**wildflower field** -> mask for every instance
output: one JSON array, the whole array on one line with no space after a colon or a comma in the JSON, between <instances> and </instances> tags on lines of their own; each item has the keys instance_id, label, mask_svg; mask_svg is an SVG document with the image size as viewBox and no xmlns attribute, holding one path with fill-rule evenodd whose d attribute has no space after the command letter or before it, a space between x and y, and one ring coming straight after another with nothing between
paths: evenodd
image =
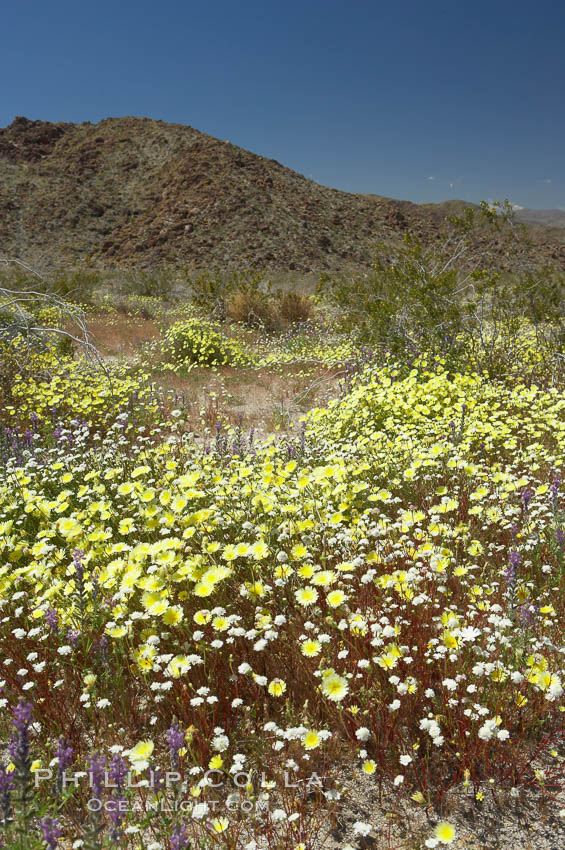
<instances>
[{"instance_id":1,"label":"wildflower field","mask_svg":"<svg viewBox=\"0 0 565 850\"><path fill-rule=\"evenodd\" d=\"M320 847L465 846L449 801L455 794L478 812L493 797L512 806L530 793L563 807L565 640L564 488L565 398L552 361L544 363L536 339L525 326L502 374L490 376L462 351L456 362L424 349L404 359L384 350L363 352L351 337L309 334L272 343L231 336L186 314L158 343L169 368L211 369L257 365L283 373L290 360L344 365L347 377L327 406L312 408L290 429L257 437L240 422L195 433L183 395L162 395L144 361L91 366L75 352L39 348L2 388L0 418L0 697L1 703L0 846L11 848L227 848L309 850ZM358 805L360 789L375 805L381 794L405 801L420 831L409 845ZM22 339L5 342L5 357L16 359Z\"/></svg>"}]
</instances>

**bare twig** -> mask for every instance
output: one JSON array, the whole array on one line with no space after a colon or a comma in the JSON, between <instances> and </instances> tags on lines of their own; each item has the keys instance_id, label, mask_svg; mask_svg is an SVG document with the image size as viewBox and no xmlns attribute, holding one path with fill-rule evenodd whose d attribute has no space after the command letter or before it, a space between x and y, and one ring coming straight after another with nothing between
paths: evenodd
<instances>
[{"instance_id":1,"label":"bare twig","mask_svg":"<svg viewBox=\"0 0 565 850\"><path fill-rule=\"evenodd\" d=\"M69 340L80 348L88 359L96 363L108 379L111 393L113 389L111 375L95 345L88 330L84 311L56 294L31 288L19 290L0 285L0 308L5 310L8 318L4 317L4 324L0 326L0 339L12 339L18 335L24 338L28 352L33 340L44 336L58 336ZM64 327L59 327L52 325L38 325L34 312L53 307L57 312ZM42 275L19 259L0 257L0 264L4 265L15 264L40 280L44 280Z\"/></svg>"}]
</instances>

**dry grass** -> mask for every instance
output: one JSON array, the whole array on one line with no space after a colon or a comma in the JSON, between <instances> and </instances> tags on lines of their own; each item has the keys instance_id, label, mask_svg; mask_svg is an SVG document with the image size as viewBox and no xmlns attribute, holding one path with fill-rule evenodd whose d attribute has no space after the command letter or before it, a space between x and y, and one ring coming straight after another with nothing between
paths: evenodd
<instances>
[{"instance_id":1,"label":"dry grass","mask_svg":"<svg viewBox=\"0 0 565 850\"><path fill-rule=\"evenodd\" d=\"M302 323L310 320L313 315L313 305L311 299L307 296L301 293L294 291L289 291L282 295L280 303L280 314L285 321L290 324Z\"/></svg>"},{"instance_id":2,"label":"dry grass","mask_svg":"<svg viewBox=\"0 0 565 850\"><path fill-rule=\"evenodd\" d=\"M277 325L277 314L271 301L257 293L251 293L241 290L235 292L229 299L226 305L226 316L228 320L242 323L250 327L260 327L268 331L275 329Z\"/></svg>"},{"instance_id":3,"label":"dry grass","mask_svg":"<svg viewBox=\"0 0 565 850\"><path fill-rule=\"evenodd\" d=\"M262 435L278 432L292 434L297 430L300 417L310 407L322 405L336 395L340 374L337 368L319 367L306 370L295 364L290 364L282 369L257 369L230 367L223 367L213 372L204 368L192 370L185 378L170 372L154 372L151 379L168 394L171 399L183 397L190 406L190 425L197 434L204 428L214 428L217 422L230 426L237 426L241 420L242 428L249 430L253 428Z\"/></svg>"},{"instance_id":4,"label":"dry grass","mask_svg":"<svg viewBox=\"0 0 565 850\"><path fill-rule=\"evenodd\" d=\"M153 320L114 313L110 314L100 313L88 318L88 328L93 337L93 341L103 356L131 356L138 352L142 343L158 338L159 334L159 328Z\"/></svg>"},{"instance_id":5,"label":"dry grass","mask_svg":"<svg viewBox=\"0 0 565 850\"><path fill-rule=\"evenodd\" d=\"M226 316L230 321L242 323L250 327L259 327L267 331L281 330L288 326L312 320L314 310L312 301L310 297L294 290L282 291L276 296L265 296L260 293L237 290L229 299L226 306Z\"/></svg>"}]
</instances>

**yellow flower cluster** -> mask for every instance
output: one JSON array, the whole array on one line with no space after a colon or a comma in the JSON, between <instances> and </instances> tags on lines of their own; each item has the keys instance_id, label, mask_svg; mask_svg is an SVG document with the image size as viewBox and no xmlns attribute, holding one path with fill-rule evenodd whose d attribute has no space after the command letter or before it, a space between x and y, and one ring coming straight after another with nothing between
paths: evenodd
<instances>
[{"instance_id":1,"label":"yellow flower cluster","mask_svg":"<svg viewBox=\"0 0 565 850\"><path fill-rule=\"evenodd\" d=\"M245 365L249 360L246 350L240 342L236 339L228 337L222 333L211 323L205 320L194 317L172 325L165 331L163 341L163 355L174 367L185 366L206 366Z\"/></svg>"},{"instance_id":2,"label":"yellow flower cluster","mask_svg":"<svg viewBox=\"0 0 565 850\"><path fill-rule=\"evenodd\" d=\"M304 446L294 457L271 437L247 455L207 451L199 443L174 439L154 421L157 412L138 378L118 372L111 388L73 363L46 381L21 379L12 390L21 411L47 418L53 406L93 420L117 415L135 391L152 425L126 440L118 426L96 445L83 445L76 433L69 443L4 457L0 494L0 593L4 619L0 634L6 694L46 700L57 682L58 698L79 699L91 730L123 728L130 760L139 767L154 758L153 737L176 716L193 729L182 756L193 773L261 752L280 765L309 766L329 748L355 750L363 776L375 775L381 758L404 768L394 781L420 796L419 778L436 759L456 774L462 762L479 773L485 763L506 765L505 757L482 759L488 747L500 755L530 724L551 729L564 706L565 667L562 654L565 613L559 594L563 576L562 503L558 479L565 455L565 400L557 388L492 382L478 374L454 374L421 362L405 373L391 365L367 371L345 398L306 416ZM214 340L187 322L178 336L180 351L213 363ZM453 827L441 823L436 831L437 842L450 843Z\"/></svg>"}]
</instances>

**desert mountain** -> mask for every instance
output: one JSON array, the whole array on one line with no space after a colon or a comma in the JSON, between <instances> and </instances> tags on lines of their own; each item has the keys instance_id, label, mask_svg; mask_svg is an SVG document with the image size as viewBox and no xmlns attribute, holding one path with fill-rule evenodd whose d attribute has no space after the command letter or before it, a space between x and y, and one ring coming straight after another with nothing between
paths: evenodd
<instances>
[{"instance_id":1,"label":"desert mountain","mask_svg":"<svg viewBox=\"0 0 565 850\"><path fill-rule=\"evenodd\" d=\"M0 254L43 265L89 259L105 265L152 265L164 262L199 267L234 263L309 271L369 264L376 239L393 240L407 230L428 239L435 239L443 217L461 209L462 203L418 205L374 195L351 194L320 185L275 162L186 126L136 117L109 118L97 124L52 123L19 117L0 131ZM539 256L565 267L565 245L562 236L537 227L531 230Z\"/></svg>"},{"instance_id":2,"label":"desert mountain","mask_svg":"<svg viewBox=\"0 0 565 850\"><path fill-rule=\"evenodd\" d=\"M558 209L542 210L523 208L515 208L515 216L517 220L527 224L540 225L545 227L560 228L565 228L565 210Z\"/></svg>"}]
</instances>

